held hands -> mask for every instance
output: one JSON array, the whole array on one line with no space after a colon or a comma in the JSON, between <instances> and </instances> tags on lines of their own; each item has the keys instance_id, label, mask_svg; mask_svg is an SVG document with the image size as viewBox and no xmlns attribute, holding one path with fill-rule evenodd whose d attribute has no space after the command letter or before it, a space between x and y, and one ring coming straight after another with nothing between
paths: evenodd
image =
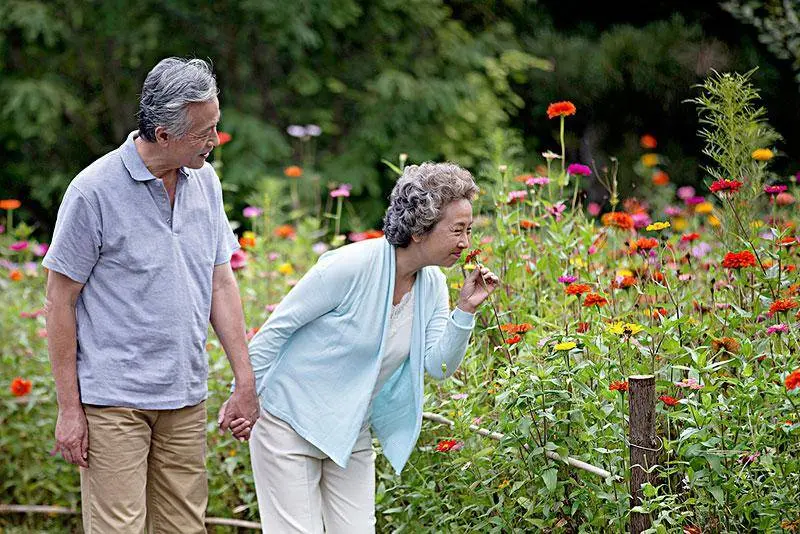
<instances>
[{"instance_id":1,"label":"held hands","mask_svg":"<svg viewBox=\"0 0 800 534\"><path fill-rule=\"evenodd\" d=\"M224 402L219 413L218 422L221 433L230 428L233 437L241 441L249 440L252 428L259 416L259 404L258 399L253 388L244 388L238 387L229 399Z\"/></svg>"},{"instance_id":2,"label":"held hands","mask_svg":"<svg viewBox=\"0 0 800 534\"><path fill-rule=\"evenodd\" d=\"M457 306L462 310L469 313L474 313L478 307L499 285L499 278L487 268L481 265L477 265L475 269L465 278L458 301Z\"/></svg>"}]
</instances>

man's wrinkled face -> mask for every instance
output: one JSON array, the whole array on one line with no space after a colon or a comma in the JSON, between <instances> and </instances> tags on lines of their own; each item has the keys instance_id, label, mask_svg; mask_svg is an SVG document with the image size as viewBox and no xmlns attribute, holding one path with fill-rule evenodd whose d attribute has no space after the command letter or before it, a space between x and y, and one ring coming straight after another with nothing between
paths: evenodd
<instances>
[{"instance_id":1,"label":"man's wrinkled face","mask_svg":"<svg viewBox=\"0 0 800 534\"><path fill-rule=\"evenodd\" d=\"M206 102L189 104L187 114L191 125L188 132L181 138L170 137L168 148L175 158L177 165L195 169L202 167L212 151L219 143L217 128L220 118L220 113L218 99L216 98Z\"/></svg>"}]
</instances>

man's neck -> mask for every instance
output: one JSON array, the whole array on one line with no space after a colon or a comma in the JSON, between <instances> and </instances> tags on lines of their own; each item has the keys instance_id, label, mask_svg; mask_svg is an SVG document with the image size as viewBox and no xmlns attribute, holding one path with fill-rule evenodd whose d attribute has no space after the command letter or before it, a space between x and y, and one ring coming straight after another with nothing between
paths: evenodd
<instances>
[{"instance_id":1,"label":"man's neck","mask_svg":"<svg viewBox=\"0 0 800 534\"><path fill-rule=\"evenodd\" d=\"M142 159L149 172L154 176L161 179L167 184L173 184L177 179L177 166L167 158L159 148L157 144L148 142L140 137L135 138L135 145L138 153Z\"/></svg>"}]
</instances>

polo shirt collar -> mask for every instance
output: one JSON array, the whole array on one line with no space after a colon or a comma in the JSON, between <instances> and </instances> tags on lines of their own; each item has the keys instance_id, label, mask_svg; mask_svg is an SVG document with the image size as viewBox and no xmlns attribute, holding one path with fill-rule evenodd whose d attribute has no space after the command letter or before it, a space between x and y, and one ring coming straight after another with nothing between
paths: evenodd
<instances>
[{"instance_id":1,"label":"polo shirt collar","mask_svg":"<svg viewBox=\"0 0 800 534\"><path fill-rule=\"evenodd\" d=\"M140 182L144 182L157 179L147 168L144 162L136 149L135 140L139 135L138 129L130 133L124 143L120 146L119 150L122 160L130 175L133 179ZM178 167L178 177L189 178L189 173L185 167Z\"/></svg>"}]
</instances>

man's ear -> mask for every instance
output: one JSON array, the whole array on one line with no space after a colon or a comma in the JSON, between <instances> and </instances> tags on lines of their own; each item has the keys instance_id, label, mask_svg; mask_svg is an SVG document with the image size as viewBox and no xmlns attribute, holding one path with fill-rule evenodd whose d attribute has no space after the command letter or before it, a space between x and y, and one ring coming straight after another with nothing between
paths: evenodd
<instances>
[{"instance_id":1,"label":"man's ear","mask_svg":"<svg viewBox=\"0 0 800 534\"><path fill-rule=\"evenodd\" d=\"M168 145L171 140L172 136L168 133L164 127L158 126L155 131L156 143L162 147Z\"/></svg>"}]
</instances>

